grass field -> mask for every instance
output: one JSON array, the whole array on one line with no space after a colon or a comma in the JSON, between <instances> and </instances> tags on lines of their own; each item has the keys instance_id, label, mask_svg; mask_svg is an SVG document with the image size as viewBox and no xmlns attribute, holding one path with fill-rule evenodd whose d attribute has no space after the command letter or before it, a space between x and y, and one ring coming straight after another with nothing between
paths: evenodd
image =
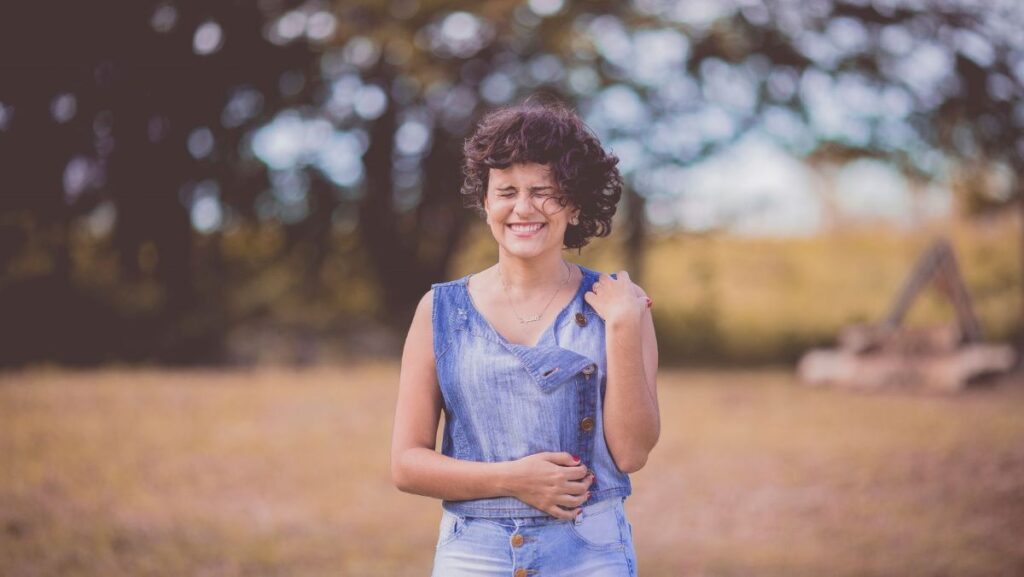
<instances>
[{"instance_id":1,"label":"grass field","mask_svg":"<svg viewBox=\"0 0 1024 577\"><path fill-rule=\"evenodd\" d=\"M440 513L438 500L399 493L389 481L389 448L398 366L384 363L300 371L266 369L250 372L119 370L80 372L45 370L0 375L0 574L7 576L428 576ZM1024 381L1007 381L955 397L916 396L904 393L864 394L801 387L782 369L745 372L663 371L659 383L664 433L645 469L633 475L634 493L625 504L634 527L640 576L1024 576Z\"/></svg>"}]
</instances>

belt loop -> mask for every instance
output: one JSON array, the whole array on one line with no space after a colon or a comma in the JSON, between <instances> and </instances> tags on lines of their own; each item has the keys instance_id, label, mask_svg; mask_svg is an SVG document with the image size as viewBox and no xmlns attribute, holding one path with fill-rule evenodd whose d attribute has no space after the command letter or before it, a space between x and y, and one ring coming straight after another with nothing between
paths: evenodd
<instances>
[{"instance_id":1,"label":"belt loop","mask_svg":"<svg viewBox=\"0 0 1024 577\"><path fill-rule=\"evenodd\" d=\"M461 513L453 513L454 519L453 525L453 529L459 529L465 524L466 520L466 516Z\"/></svg>"}]
</instances>

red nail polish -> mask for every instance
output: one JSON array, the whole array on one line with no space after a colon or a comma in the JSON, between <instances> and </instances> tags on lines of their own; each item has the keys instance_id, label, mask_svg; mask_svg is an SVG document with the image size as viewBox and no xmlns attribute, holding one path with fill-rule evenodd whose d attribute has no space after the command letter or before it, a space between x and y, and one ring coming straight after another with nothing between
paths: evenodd
<instances>
[{"instance_id":1,"label":"red nail polish","mask_svg":"<svg viewBox=\"0 0 1024 577\"><path fill-rule=\"evenodd\" d=\"M580 457L576 455L572 455L573 460L577 462L581 461L580 460Z\"/></svg>"}]
</instances>

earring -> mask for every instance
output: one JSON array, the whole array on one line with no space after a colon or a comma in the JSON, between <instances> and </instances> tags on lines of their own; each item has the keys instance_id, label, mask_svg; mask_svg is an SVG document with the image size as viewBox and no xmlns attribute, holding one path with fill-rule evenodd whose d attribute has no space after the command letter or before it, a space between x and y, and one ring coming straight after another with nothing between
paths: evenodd
<instances>
[{"instance_id":1,"label":"earring","mask_svg":"<svg viewBox=\"0 0 1024 577\"><path fill-rule=\"evenodd\" d=\"M578 215L574 215L570 220L570 224L574 225L578 225L579 224Z\"/></svg>"}]
</instances>

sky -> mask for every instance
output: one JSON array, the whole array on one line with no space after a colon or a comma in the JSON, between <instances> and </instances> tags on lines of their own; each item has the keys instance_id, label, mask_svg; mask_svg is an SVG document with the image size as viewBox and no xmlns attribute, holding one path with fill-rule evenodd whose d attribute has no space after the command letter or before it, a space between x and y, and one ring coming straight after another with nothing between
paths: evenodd
<instances>
[{"instance_id":1,"label":"sky","mask_svg":"<svg viewBox=\"0 0 1024 577\"><path fill-rule=\"evenodd\" d=\"M823 204L821 176L816 174L802 161L762 136L753 135L739 141L736 145L696 165L679 170L675 176L678 194L650 199L646 215L653 226L698 231L721 229L743 236L807 236L823 232L828 223ZM890 164L875 159L851 162L834 175L835 202L840 216L847 222L883 222L899 227L913 226L915 209L925 218L941 218L950 214L951 198L948 190L939 183L928 188L920 206L915 207L910 192L901 174Z\"/></svg>"}]
</instances>

